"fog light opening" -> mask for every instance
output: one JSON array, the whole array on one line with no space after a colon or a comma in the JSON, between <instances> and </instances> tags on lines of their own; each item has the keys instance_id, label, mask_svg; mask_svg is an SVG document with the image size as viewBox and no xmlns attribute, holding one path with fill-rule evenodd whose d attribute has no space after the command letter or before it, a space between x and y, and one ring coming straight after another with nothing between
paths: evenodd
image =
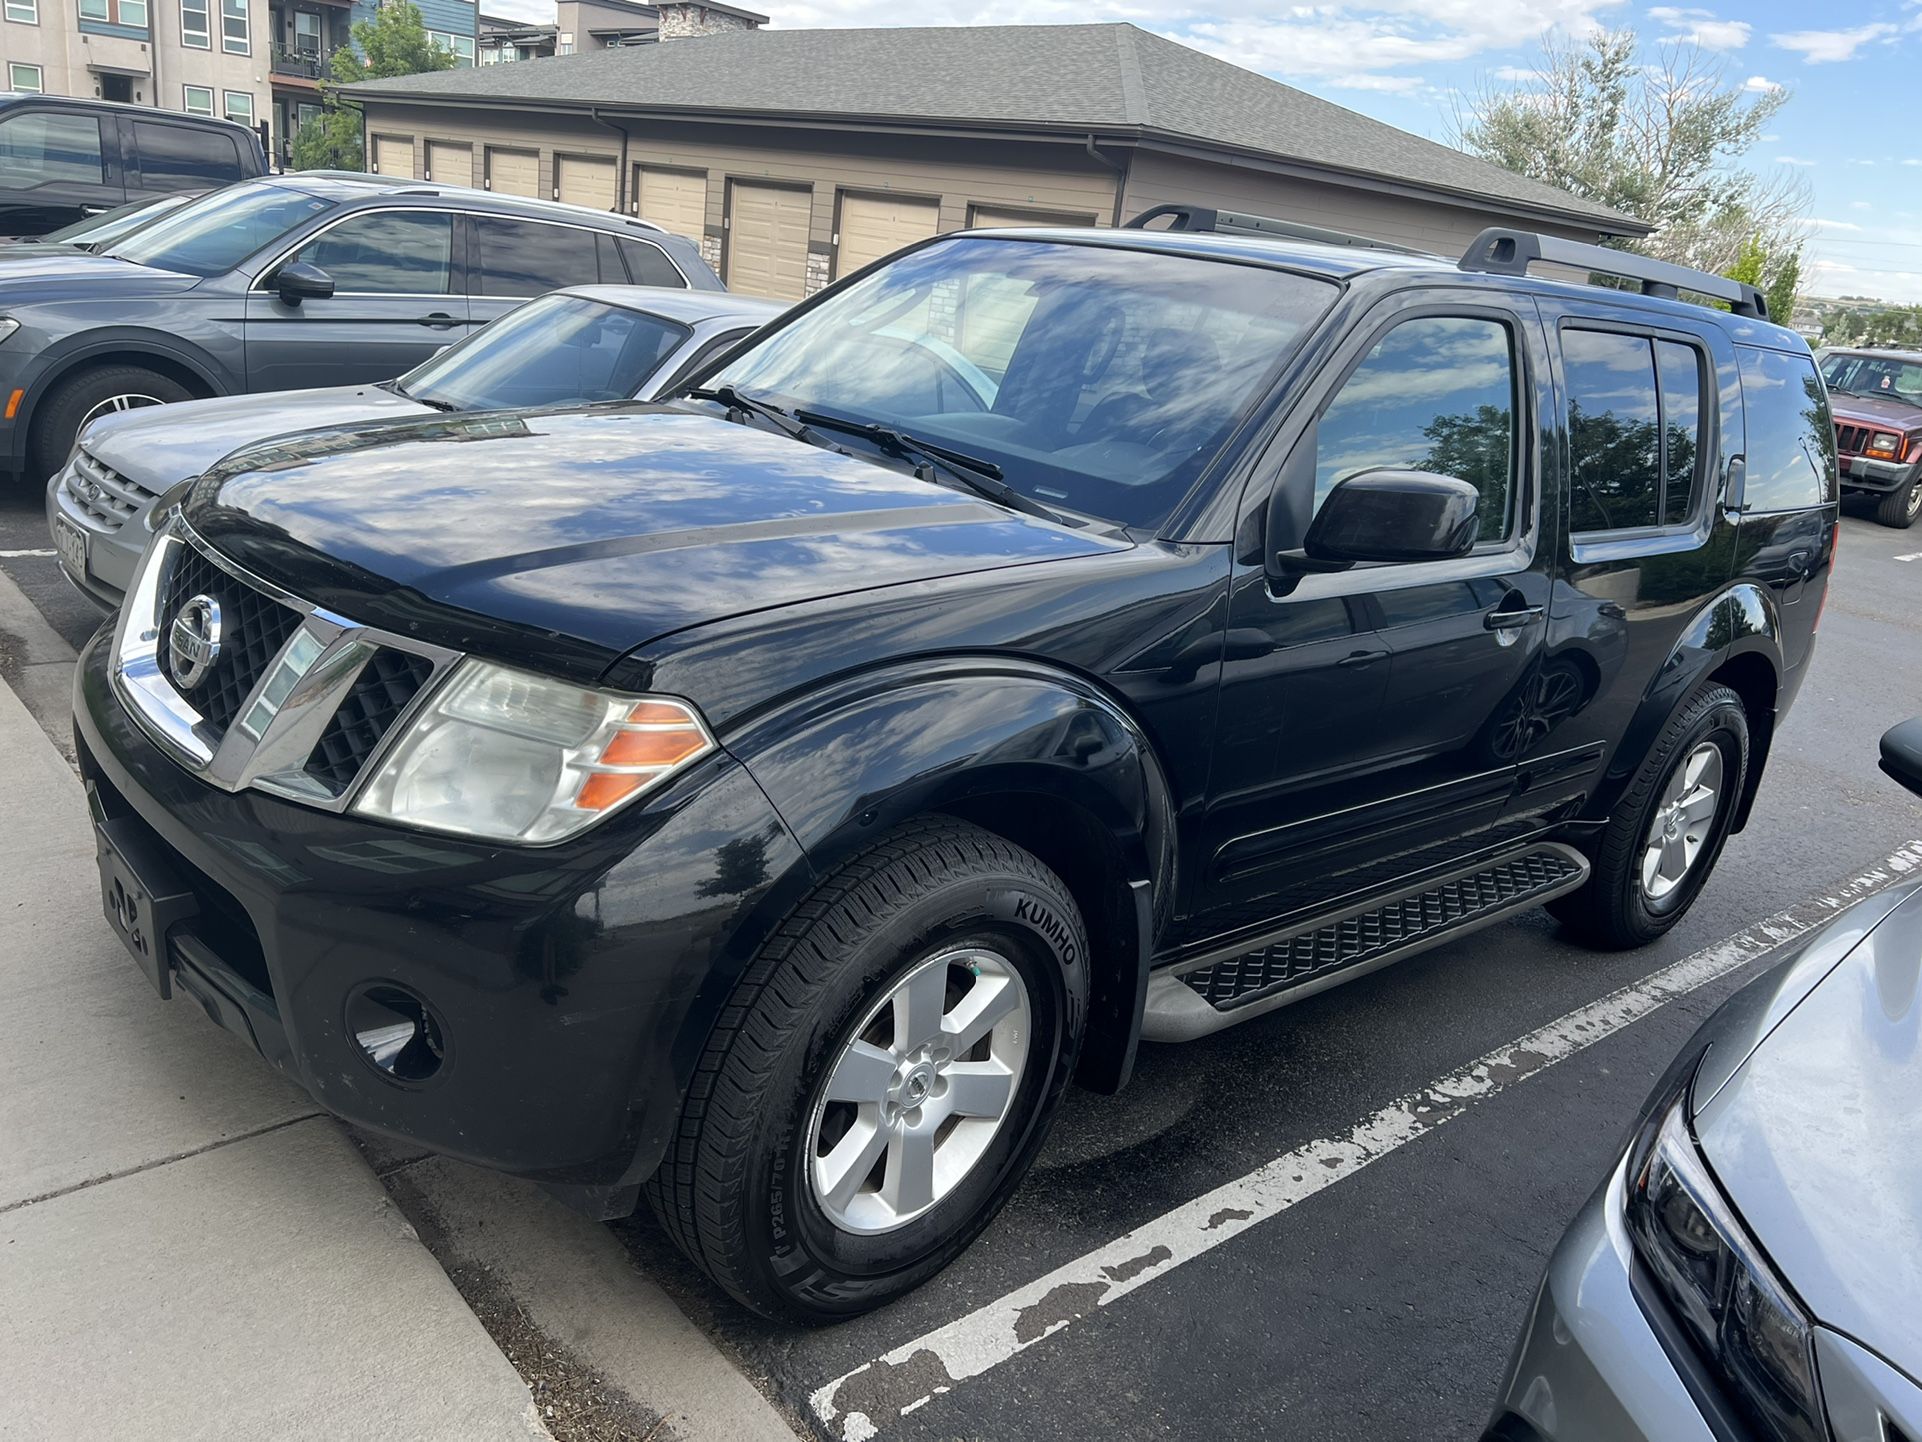
<instances>
[{"instance_id":1,"label":"fog light opening","mask_svg":"<svg viewBox=\"0 0 1922 1442\"><path fill-rule=\"evenodd\" d=\"M407 989L390 983L365 986L351 996L347 1006L347 1027L365 1058L377 1071L398 1081L412 1083L427 1081L439 1071L446 1057L444 1029L421 997Z\"/></svg>"}]
</instances>

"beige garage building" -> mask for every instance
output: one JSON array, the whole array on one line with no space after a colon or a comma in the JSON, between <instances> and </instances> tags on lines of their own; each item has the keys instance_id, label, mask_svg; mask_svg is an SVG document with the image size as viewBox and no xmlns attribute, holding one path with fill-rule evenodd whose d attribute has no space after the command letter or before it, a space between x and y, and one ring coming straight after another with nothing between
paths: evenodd
<instances>
[{"instance_id":1,"label":"beige garage building","mask_svg":"<svg viewBox=\"0 0 1922 1442\"><path fill-rule=\"evenodd\" d=\"M923 236L969 227L1059 223L1111 225L1156 204L1179 201L1264 213L1454 255L1486 224L1514 224L1587 240L1646 233L1642 223L1126 24L744 31L379 81L349 88L365 107L369 160L378 170L630 211L695 239L732 289L792 300Z\"/></svg>"}]
</instances>

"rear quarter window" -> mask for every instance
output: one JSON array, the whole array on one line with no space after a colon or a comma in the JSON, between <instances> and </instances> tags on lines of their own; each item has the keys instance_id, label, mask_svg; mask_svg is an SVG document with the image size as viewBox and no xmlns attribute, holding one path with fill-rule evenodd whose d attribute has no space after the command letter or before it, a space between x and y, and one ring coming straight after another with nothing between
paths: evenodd
<instances>
[{"instance_id":1,"label":"rear quarter window","mask_svg":"<svg viewBox=\"0 0 1922 1442\"><path fill-rule=\"evenodd\" d=\"M1737 346L1747 435L1744 501L1749 511L1784 511L1819 506L1836 499L1836 470L1834 434L1825 390L1811 356Z\"/></svg>"}]
</instances>

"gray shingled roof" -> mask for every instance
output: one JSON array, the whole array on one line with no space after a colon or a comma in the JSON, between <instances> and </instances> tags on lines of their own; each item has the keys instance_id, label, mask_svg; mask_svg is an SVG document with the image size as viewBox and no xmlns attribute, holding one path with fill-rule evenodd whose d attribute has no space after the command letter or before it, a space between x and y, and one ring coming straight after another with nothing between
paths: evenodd
<instances>
[{"instance_id":1,"label":"gray shingled roof","mask_svg":"<svg viewBox=\"0 0 1922 1442\"><path fill-rule=\"evenodd\" d=\"M346 88L349 94L599 106L617 111L671 110L1135 132L1248 151L1473 197L1489 197L1591 222L1599 228L1640 235L1647 227L1628 217L1125 23L1075 25L763 30L367 82Z\"/></svg>"}]
</instances>

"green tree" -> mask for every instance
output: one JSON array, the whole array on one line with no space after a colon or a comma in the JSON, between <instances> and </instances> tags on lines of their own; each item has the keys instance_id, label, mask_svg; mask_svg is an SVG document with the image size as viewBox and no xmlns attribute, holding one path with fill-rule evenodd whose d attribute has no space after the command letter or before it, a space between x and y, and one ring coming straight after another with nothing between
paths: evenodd
<instances>
[{"instance_id":1,"label":"green tree","mask_svg":"<svg viewBox=\"0 0 1922 1442\"><path fill-rule=\"evenodd\" d=\"M456 64L456 56L429 36L418 8L411 0L381 5L372 18L355 23L352 30L354 45L336 50L331 61L332 83L322 83L323 112L319 119L303 125L293 144L290 159L294 169L364 169L362 113L357 105L341 95L337 87L364 81L449 69Z\"/></svg>"},{"instance_id":2,"label":"green tree","mask_svg":"<svg viewBox=\"0 0 1922 1442\"><path fill-rule=\"evenodd\" d=\"M1759 234L1751 234L1742 243L1734 262L1723 273L1729 278L1762 290L1767 300L1770 317L1785 325L1790 322L1795 306L1800 277L1801 247L1794 245L1770 254Z\"/></svg>"},{"instance_id":3,"label":"green tree","mask_svg":"<svg viewBox=\"0 0 1922 1442\"><path fill-rule=\"evenodd\" d=\"M1723 274L1734 264L1748 240L1759 237L1765 256L1785 257L1801 248L1809 199L1807 182L1785 175L1766 176L1742 164L1790 93L1780 87L1753 93L1730 80L1722 64L1695 45L1673 44L1647 56L1632 30L1598 31L1584 42L1549 42L1532 77L1504 86L1485 84L1455 118L1455 140L1460 147L1519 173L1631 214L1655 228L1647 239L1624 244L1643 253Z\"/></svg>"}]
</instances>

